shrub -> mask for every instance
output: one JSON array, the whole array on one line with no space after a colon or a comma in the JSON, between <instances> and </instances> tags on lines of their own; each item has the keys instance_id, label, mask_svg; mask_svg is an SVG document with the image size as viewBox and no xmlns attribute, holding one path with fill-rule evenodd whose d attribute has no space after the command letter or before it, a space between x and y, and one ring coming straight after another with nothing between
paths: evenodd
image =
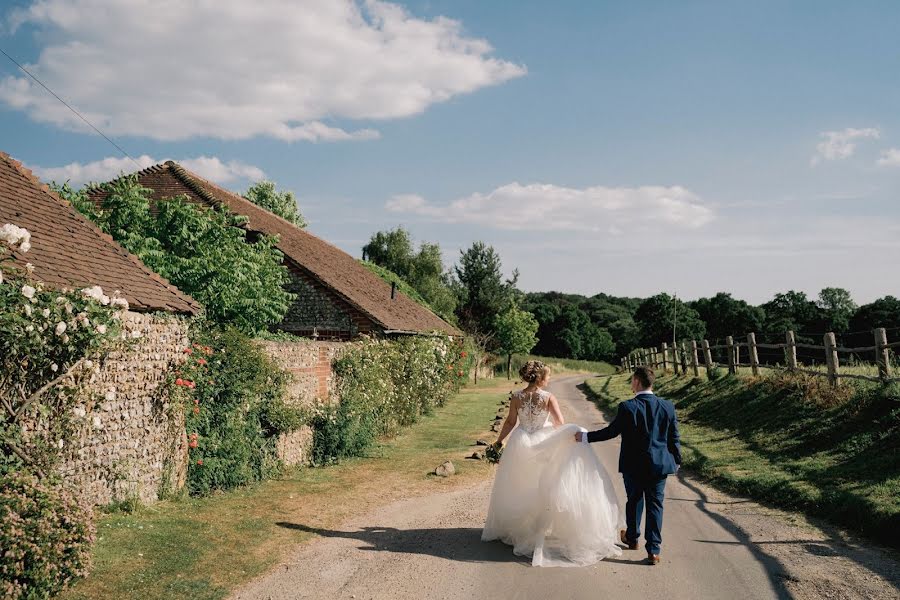
<instances>
[{"instance_id":1,"label":"shrub","mask_svg":"<svg viewBox=\"0 0 900 600\"><path fill-rule=\"evenodd\" d=\"M193 344L185 350L186 360L170 378L170 385L185 407L185 424L189 455L187 487L190 494L203 495L215 490L225 490L273 476L279 471L275 445L277 435L298 429L305 421L301 411L286 404L284 398L288 376L246 335L235 329L221 329L209 323L196 325L192 334Z\"/></svg>"},{"instance_id":2,"label":"shrub","mask_svg":"<svg viewBox=\"0 0 900 600\"><path fill-rule=\"evenodd\" d=\"M63 590L76 579L86 575L90 565L90 547L94 537L94 528L90 509L64 488L52 485L27 472L0 474L0 582L0 597L10 600L48 598Z\"/></svg>"},{"instance_id":3,"label":"shrub","mask_svg":"<svg viewBox=\"0 0 900 600\"><path fill-rule=\"evenodd\" d=\"M451 393L457 390L468 377L473 354L462 339L410 337L397 340L368 341L353 346L335 361L334 368L337 377L340 402L334 405L325 404L318 407L310 420L314 433L313 462L320 464L363 454L380 437L396 434L401 428L412 424L423 414L427 414L444 403Z\"/></svg>"}]
</instances>

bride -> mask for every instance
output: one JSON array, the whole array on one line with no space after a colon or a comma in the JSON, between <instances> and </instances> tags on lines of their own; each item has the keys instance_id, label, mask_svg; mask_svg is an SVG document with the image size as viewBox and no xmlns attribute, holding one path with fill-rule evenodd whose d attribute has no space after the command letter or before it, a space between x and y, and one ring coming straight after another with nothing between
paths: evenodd
<instances>
[{"instance_id":1,"label":"bride","mask_svg":"<svg viewBox=\"0 0 900 600\"><path fill-rule=\"evenodd\" d=\"M482 537L483 541L500 540L512 546L515 555L532 556L532 566L584 566L621 553L618 533L624 522L610 477L588 445L574 442L574 433L583 429L574 425L565 425L556 398L543 389L549 381L550 369L540 361L529 361L518 372L528 387L512 394L509 412L494 446L499 447L508 434L509 438L496 474Z\"/></svg>"}]
</instances>

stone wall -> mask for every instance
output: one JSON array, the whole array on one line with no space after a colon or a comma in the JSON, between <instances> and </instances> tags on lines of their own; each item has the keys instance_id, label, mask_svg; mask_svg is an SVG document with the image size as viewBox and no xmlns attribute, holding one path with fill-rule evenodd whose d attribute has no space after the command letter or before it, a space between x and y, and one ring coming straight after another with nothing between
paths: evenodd
<instances>
[{"instance_id":1,"label":"stone wall","mask_svg":"<svg viewBox=\"0 0 900 600\"><path fill-rule=\"evenodd\" d=\"M165 314L149 314L129 312L122 321L130 343L113 351L96 365L86 390L75 407L75 434L65 442L65 459L60 470L65 480L73 484L96 504L135 499L145 502L155 501L164 492L180 489L184 484L186 474L187 448L184 436L184 417L180 406L169 406L160 389L170 365L183 357L183 349L189 345L186 320Z\"/></svg>"},{"instance_id":2,"label":"stone wall","mask_svg":"<svg viewBox=\"0 0 900 600\"><path fill-rule=\"evenodd\" d=\"M332 363L348 345L340 342L328 342L308 340L299 340L295 342L260 342L265 352L293 377L287 391L287 401L295 406L306 407L325 402L335 402L337 397L335 377L332 368ZM279 458L289 465L304 464L309 461L312 441L312 430L308 427L304 427L297 431L280 436L277 447Z\"/></svg>"}]
</instances>

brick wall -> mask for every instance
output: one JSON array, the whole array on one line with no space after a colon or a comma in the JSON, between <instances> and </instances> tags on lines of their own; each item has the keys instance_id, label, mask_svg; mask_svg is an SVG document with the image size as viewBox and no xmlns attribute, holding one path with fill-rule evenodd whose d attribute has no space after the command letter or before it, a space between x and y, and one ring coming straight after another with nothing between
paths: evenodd
<instances>
[{"instance_id":1,"label":"brick wall","mask_svg":"<svg viewBox=\"0 0 900 600\"><path fill-rule=\"evenodd\" d=\"M97 364L85 391L74 408L76 432L65 442L64 457L60 472L64 479L74 485L97 505L135 498L147 503L156 500L163 491L181 489L186 473L187 448L184 436L184 419L180 406L169 406L159 389L170 364L180 359L188 342L186 321L169 315L157 315L128 312L122 324L131 341L125 348L115 350Z\"/></svg>"},{"instance_id":2,"label":"brick wall","mask_svg":"<svg viewBox=\"0 0 900 600\"><path fill-rule=\"evenodd\" d=\"M287 401L296 406L307 407L319 403L336 401L336 383L331 364L347 346L343 343L306 340L299 340L295 342L260 342L265 352L292 376L287 392ZM289 465L308 463L312 440L312 431L308 426L295 432L281 436L278 441L279 458Z\"/></svg>"}]
</instances>

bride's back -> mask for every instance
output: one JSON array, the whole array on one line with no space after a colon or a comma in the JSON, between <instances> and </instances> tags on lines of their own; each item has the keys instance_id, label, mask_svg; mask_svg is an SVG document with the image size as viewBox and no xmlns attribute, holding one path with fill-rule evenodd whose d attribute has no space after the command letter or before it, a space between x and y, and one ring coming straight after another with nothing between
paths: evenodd
<instances>
[{"instance_id":1,"label":"bride's back","mask_svg":"<svg viewBox=\"0 0 900 600\"><path fill-rule=\"evenodd\" d=\"M514 393L514 397L518 402L517 414L519 425L527 432L532 433L544 427L549 416L550 402L550 393L541 389L537 389L533 391L523 390Z\"/></svg>"}]
</instances>

